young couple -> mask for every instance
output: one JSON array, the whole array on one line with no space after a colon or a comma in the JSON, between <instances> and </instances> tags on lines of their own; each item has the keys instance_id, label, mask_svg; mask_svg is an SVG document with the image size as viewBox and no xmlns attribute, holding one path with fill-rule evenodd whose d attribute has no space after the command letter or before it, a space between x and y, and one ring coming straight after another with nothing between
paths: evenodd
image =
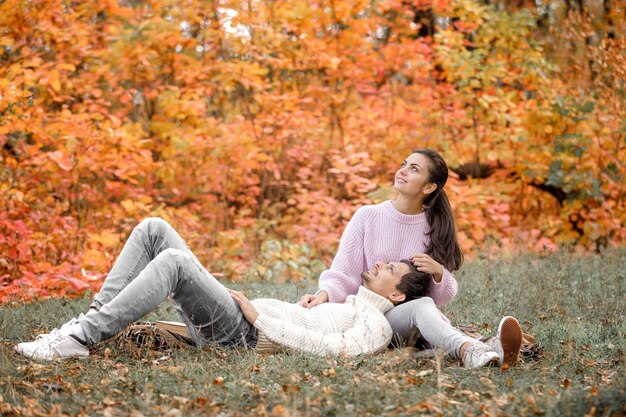
<instances>
[{"instance_id":1,"label":"young couple","mask_svg":"<svg viewBox=\"0 0 626 417\"><path fill-rule=\"evenodd\" d=\"M89 356L89 346L110 338L154 309L169 295L197 345L209 343L225 346L243 346L260 351L275 351L281 349L320 355L353 355L378 353L386 348L393 339L395 345L404 344L417 330L424 346L442 348L455 358L460 358L466 368L476 368L491 364L516 364L522 341L521 329L515 317L506 317L501 320L496 337L488 345L468 336L451 326L436 306L448 303L457 293L457 283L450 271L458 269L464 259L457 241L453 215L444 188L449 170L442 157L435 151L423 149L412 153L402 163L395 176L394 189L398 194L395 200L360 208L347 225L331 267L320 276L318 294L304 296L298 305L272 299L249 300L240 292L227 289L204 268L175 230L163 220L154 218L144 220L134 229L95 299L87 312L31 342L18 343L14 350L32 359L49 360Z\"/></svg>"}]
</instances>

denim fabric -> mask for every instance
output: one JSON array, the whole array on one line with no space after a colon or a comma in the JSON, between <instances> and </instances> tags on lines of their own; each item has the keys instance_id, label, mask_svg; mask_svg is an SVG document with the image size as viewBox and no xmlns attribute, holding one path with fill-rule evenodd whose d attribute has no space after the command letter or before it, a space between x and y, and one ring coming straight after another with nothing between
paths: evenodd
<instances>
[{"instance_id":1,"label":"denim fabric","mask_svg":"<svg viewBox=\"0 0 626 417\"><path fill-rule=\"evenodd\" d=\"M227 291L201 264L177 232L164 220L157 218L149 218L144 220L134 229L91 306L99 310L81 317L79 321L85 332L89 345L108 339L154 309L169 296L187 326L192 337L197 344L211 343L229 346L241 345L253 347L256 341L256 329L246 320L238 306Z\"/></svg>"},{"instance_id":2,"label":"denim fabric","mask_svg":"<svg viewBox=\"0 0 626 417\"><path fill-rule=\"evenodd\" d=\"M394 344L401 345L405 343L410 337L415 328L427 343L427 347L437 347L442 349L449 353L453 358L459 358L460 347L466 342L475 343L475 339L471 338L452 326L442 315L433 301L431 297L424 297L407 302L397 306L388 311L385 316L391 325L394 334L393 339Z\"/></svg>"}]
</instances>

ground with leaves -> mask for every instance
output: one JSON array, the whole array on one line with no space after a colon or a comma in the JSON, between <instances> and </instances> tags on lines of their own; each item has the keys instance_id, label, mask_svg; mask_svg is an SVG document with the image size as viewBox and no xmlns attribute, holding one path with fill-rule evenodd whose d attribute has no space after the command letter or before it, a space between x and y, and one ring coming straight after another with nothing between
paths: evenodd
<instances>
[{"instance_id":1,"label":"ground with leaves","mask_svg":"<svg viewBox=\"0 0 626 417\"><path fill-rule=\"evenodd\" d=\"M9 416L26 415L216 415L294 416L359 415L528 415L622 415L626 414L625 337L626 250L617 250L598 255L582 257L566 254L540 256L520 255L510 259L492 260L481 258L466 264L457 275L460 285L459 297L444 310L453 321L478 327L486 334L492 334L501 315L512 314L518 316L525 330L535 335L544 348L544 357L507 370L492 368L469 371L462 369L457 361L447 358L416 358L413 351L397 350L369 358L315 358L299 355L279 354L266 356L247 351L210 348L204 350L156 352L145 349L132 354L110 342L98 346L90 359L44 364L31 362L15 354L11 348L15 342L30 339L84 310L88 303L87 299L70 300L58 299L40 303L5 305L0 308L0 414ZM277 284L251 284L242 286L251 297L269 296L294 300L315 285L311 280L307 285ZM176 319L175 313L167 302L151 318Z\"/></svg>"}]
</instances>

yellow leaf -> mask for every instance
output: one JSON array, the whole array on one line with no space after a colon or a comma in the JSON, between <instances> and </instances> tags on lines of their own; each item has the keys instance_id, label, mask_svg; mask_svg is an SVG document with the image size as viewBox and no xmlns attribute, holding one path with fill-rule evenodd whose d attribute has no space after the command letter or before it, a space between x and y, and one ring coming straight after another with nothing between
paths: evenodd
<instances>
[{"instance_id":1,"label":"yellow leaf","mask_svg":"<svg viewBox=\"0 0 626 417\"><path fill-rule=\"evenodd\" d=\"M157 172L157 177L161 180L167 183L173 181L175 178L175 172L171 167L167 166L162 166Z\"/></svg>"},{"instance_id":2,"label":"yellow leaf","mask_svg":"<svg viewBox=\"0 0 626 417\"><path fill-rule=\"evenodd\" d=\"M60 63L62 64L59 64L55 67L59 70L67 70L73 72L75 71L75 66L72 64L64 63Z\"/></svg>"},{"instance_id":3,"label":"yellow leaf","mask_svg":"<svg viewBox=\"0 0 626 417\"><path fill-rule=\"evenodd\" d=\"M104 231L98 235L94 236L94 240L98 241L103 245L108 248L114 248L118 246L120 242L120 238L117 234L105 231ZM127 201L129 200L124 200Z\"/></svg>"},{"instance_id":4,"label":"yellow leaf","mask_svg":"<svg viewBox=\"0 0 626 417\"><path fill-rule=\"evenodd\" d=\"M49 83L51 87L52 87L54 91L59 92L61 88L61 85L59 79L59 74L56 70L52 70L49 74Z\"/></svg>"},{"instance_id":5,"label":"yellow leaf","mask_svg":"<svg viewBox=\"0 0 626 417\"><path fill-rule=\"evenodd\" d=\"M5 47L9 46L13 46L15 42L13 38L6 36L0 38L0 46Z\"/></svg>"},{"instance_id":6,"label":"yellow leaf","mask_svg":"<svg viewBox=\"0 0 626 417\"><path fill-rule=\"evenodd\" d=\"M117 117L113 115L109 115L109 117L114 127L120 127L121 125L121 120Z\"/></svg>"},{"instance_id":7,"label":"yellow leaf","mask_svg":"<svg viewBox=\"0 0 626 417\"><path fill-rule=\"evenodd\" d=\"M135 214L137 210L135 202L132 200L125 200L120 203L128 214L130 215Z\"/></svg>"}]
</instances>

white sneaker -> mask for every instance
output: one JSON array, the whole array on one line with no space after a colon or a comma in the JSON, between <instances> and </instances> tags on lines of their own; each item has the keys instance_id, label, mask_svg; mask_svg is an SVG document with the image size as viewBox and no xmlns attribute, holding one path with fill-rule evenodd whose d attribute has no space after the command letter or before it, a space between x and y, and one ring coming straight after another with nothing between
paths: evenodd
<instances>
[{"instance_id":1,"label":"white sneaker","mask_svg":"<svg viewBox=\"0 0 626 417\"><path fill-rule=\"evenodd\" d=\"M500 322L496 337L487 343L500 355L499 365L507 364L509 366L513 366L517 364L522 342L522 331L517 319L511 316L505 316Z\"/></svg>"},{"instance_id":2,"label":"white sneaker","mask_svg":"<svg viewBox=\"0 0 626 417\"><path fill-rule=\"evenodd\" d=\"M84 315L82 314L77 318L73 318L64 324L62 325L60 329L55 328L49 333L45 334L41 334L36 337L35 341L31 342L25 342L17 344L14 349L19 353L23 354L24 356L31 357L34 351L45 341L51 341L57 338L61 334L65 335L69 335L69 329L78 323L78 319Z\"/></svg>"},{"instance_id":3,"label":"white sneaker","mask_svg":"<svg viewBox=\"0 0 626 417\"><path fill-rule=\"evenodd\" d=\"M48 334L41 334L32 342L25 342L17 344L14 348L15 351L27 357L38 360L45 360L49 361L58 358L64 359L74 357L89 357L89 352L88 347L77 340L76 335L84 339L85 336L77 318L73 318L66 323L62 325L60 329L54 329Z\"/></svg>"},{"instance_id":4,"label":"white sneaker","mask_svg":"<svg viewBox=\"0 0 626 417\"><path fill-rule=\"evenodd\" d=\"M499 362L500 356L487 345L481 342L476 342L467 349L463 357L463 363L465 368L470 369L478 368Z\"/></svg>"},{"instance_id":5,"label":"white sneaker","mask_svg":"<svg viewBox=\"0 0 626 417\"><path fill-rule=\"evenodd\" d=\"M76 357L81 358L89 357L89 348L81 343L73 337L69 335L64 335L57 333L55 338L51 334L46 337L42 337L32 342L21 343L15 346L15 351L29 358L42 361L51 361L55 359L67 359Z\"/></svg>"}]
</instances>

